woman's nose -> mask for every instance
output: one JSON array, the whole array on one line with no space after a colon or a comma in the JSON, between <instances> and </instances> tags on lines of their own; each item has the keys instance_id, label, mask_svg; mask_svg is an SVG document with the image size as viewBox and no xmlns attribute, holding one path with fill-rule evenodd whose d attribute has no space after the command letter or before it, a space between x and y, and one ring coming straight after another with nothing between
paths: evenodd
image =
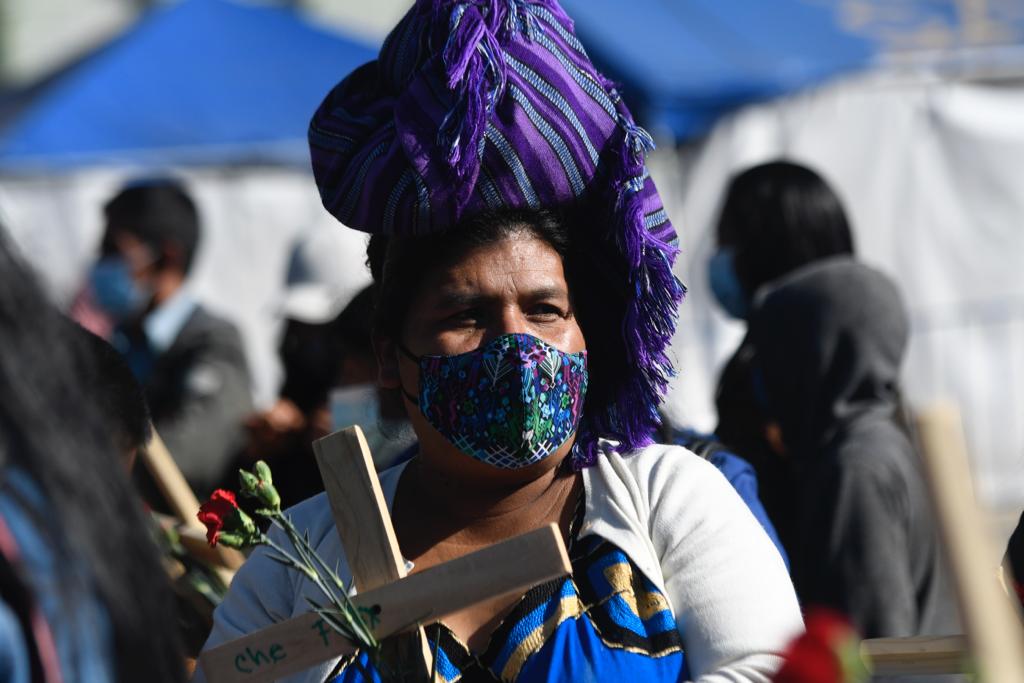
<instances>
[{"instance_id":1,"label":"woman's nose","mask_svg":"<svg viewBox=\"0 0 1024 683\"><path fill-rule=\"evenodd\" d=\"M529 321L523 312L517 307L509 307L502 310L501 314L494 318L491 325L489 325L483 342L486 343L491 341L496 338L510 334L517 334L530 333L531 329Z\"/></svg>"}]
</instances>

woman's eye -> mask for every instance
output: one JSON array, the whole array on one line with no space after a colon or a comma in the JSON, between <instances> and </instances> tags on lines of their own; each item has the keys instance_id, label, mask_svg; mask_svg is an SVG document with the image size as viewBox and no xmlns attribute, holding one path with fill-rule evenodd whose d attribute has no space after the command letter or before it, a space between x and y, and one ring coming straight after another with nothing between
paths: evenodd
<instances>
[{"instance_id":1,"label":"woman's eye","mask_svg":"<svg viewBox=\"0 0 1024 683\"><path fill-rule=\"evenodd\" d=\"M476 322L480 319L480 310L473 308L459 311L449 316L448 320L457 324L472 324Z\"/></svg>"},{"instance_id":2,"label":"woman's eye","mask_svg":"<svg viewBox=\"0 0 1024 683\"><path fill-rule=\"evenodd\" d=\"M559 307L552 304L538 304L532 308L529 314L533 317L544 320L553 320L557 318L566 318L566 313Z\"/></svg>"}]
</instances>

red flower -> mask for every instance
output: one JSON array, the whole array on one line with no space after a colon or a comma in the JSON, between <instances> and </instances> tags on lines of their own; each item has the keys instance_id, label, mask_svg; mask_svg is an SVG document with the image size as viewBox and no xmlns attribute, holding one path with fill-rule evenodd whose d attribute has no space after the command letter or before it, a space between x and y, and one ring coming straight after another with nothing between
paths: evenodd
<instances>
[{"instance_id":1,"label":"red flower","mask_svg":"<svg viewBox=\"0 0 1024 683\"><path fill-rule=\"evenodd\" d=\"M219 535L227 522L236 516L238 508L234 493L221 489L214 491L209 500L201 506L197 516L200 522L207 527L207 539L211 546L216 546Z\"/></svg>"},{"instance_id":2,"label":"red flower","mask_svg":"<svg viewBox=\"0 0 1024 683\"><path fill-rule=\"evenodd\" d=\"M854 683L866 679L868 673L859 657L859 639L855 630L843 616L830 610L816 609L807 614L806 632L791 642L784 654L785 663L773 680L774 683Z\"/></svg>"}]
</instances>

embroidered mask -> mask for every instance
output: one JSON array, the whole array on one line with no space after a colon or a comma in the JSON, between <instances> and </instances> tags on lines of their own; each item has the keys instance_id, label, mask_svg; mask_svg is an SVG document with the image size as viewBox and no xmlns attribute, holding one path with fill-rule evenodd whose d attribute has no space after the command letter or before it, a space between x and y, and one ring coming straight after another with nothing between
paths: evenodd
<instances>
[{"instance_id":1,"label":"embroidered mask","mask_svg":"<svg viewBox=\"0 0 1024 683\"><path fill-rule=\"evenodd\" d=\"M581 417L588 380L586 351L573 354L565 353L529 334L506 334L473 351L453 356L416 356L402 349L420 367L420 388L418 400L407 393L409 400L417 404L428 422L461 451L481 461L502 469L517 469L536 463L554 453L575 432Z\"/></svg>"}]
</instances>

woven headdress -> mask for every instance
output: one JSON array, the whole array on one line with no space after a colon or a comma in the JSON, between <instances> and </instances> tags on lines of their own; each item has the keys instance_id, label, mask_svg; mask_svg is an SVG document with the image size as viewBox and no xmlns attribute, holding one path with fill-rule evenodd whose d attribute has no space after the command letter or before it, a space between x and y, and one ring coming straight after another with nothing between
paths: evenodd
<instances>
[{"instance_id":1,"label":"woven headdress","mask_svg":"<svg viewBox=\"0 0 1024 683\"><path fill-rule=\"evenodd\" d=\"M628 277L631 299L620 321L629 376L616 391L615 404L585 414L579 439L583 464L593 463L597 437L611 437L625 451L647 444L658 423L657 407L673 369L666 355L684 288L672 273L677 238L645 165L646 152L654 147L650 135L637 126L614 86L597 72L574 33L573 24L555 0L418 0L387 38L377 60L355 70L332 90L313 117L308 133L314 173L324 206L345 225L367 232L412 235L444 231L475 212L506 208L557 208L584 202L600 208L592 239L623 267L611 270L609 277Z\"/></svg>"}]
</instances>

